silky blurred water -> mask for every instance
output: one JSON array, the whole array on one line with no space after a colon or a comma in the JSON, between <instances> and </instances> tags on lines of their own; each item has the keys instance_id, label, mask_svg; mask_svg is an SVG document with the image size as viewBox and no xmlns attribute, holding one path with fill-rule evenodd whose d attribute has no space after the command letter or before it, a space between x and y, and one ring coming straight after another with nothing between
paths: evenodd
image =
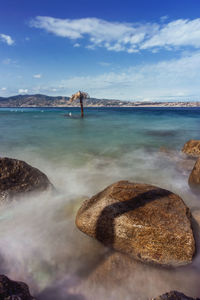
<instances>
[{"instance_id":1,"label":"silky blurred water","mask_svg":"<svg viewBox=\"0 0 200 300\"><path fill-rule=\"evenodd\" d=\"M75 228L74 219L77 210L84 199L91 196L113 182L122 179L153 184L170 190L180 195L192 211L198 211L200 207L200 199L189 191L187 181L190 169L184 167L185 158L180 151L186 141L190 139L200 139L200 108L85 108L85 118L81 120L79 108L4 108L0 110L0 155L24 160L33 166L38 168L46 174L57 189L57 194L53 196L45 193L40 196L28 198L24 198L9 205L1 206L0 221L0 253L2 260L0 264L1 272L17 280L23 280L29 284L31 290L38 299L147 299L172 289L177 289L191 296L200 296L199 282L200 276L200 258L197 252L192 265L174 270L165 270L137 263L129 279L119 286L107 288L102 282L95 283L89 278L95 271L95 266L101 264L101 259L108 250L95 241L87 237Z\"/></svg>"}]
</instances>

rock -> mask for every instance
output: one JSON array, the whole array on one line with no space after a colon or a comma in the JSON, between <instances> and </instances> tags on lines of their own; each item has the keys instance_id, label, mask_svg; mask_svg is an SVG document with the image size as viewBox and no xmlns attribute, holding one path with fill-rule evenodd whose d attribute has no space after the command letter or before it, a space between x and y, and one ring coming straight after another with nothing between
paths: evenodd
<instances>
[{"instance_id":1,"label":"rock","mask_svg":"<svg viewBox=\"0 0 200 300\"><path fill-rule=\"evenodd\" d=\"M101 286L106 289L110 288L111 285L115 290L120 284L125 290L129 285L128 281L127 283L127 278L134 278L134 284L132 287L131 292L134 293L135 287L134 287L136 279L136 271L143 275L144 270L143 268L145 265L133 259L129 256L125 254L115 251L109 250L103 255L105 256L100 257L99 261L92 272L88 274L88 278L91 284L98 285L101 281ZM127 298L126 295L123 299L121 296L121 300ZM137 278L138 279L139 275ZM137 282L138 283L139 279Z\"/></svg>"},{"instance_id":2,"label":"rock","mask_svg":"<svg viewBox=\"0 0 200 300\"><path fill-rule=\"evenodd\" d=\"M184 294L176 291L171 291L171 292L164 294L156 298L152 299L153 300L200 300L200 298L193 298L185 296Z\"/></svg>"},{"instance_id":3,"label":"rock","mask_svg":"<svg viewBox=\"0 0 200 300\"><path fill-rule=\"evenodd\" d=\"M182 150L182 152L183 152L188 155L193 157L197 157L200 156L200 140L188 140L190 141L186 142Z\"/></svg>"},{"instance_id":4,"label":"rock","mask_svg":"<svg viewBox=\"0 0 200 300\"><path fill-rule=\"evenodd\" d=\"M46 175L39 170L29 165L25 162L20 160L8 158L0 158L0 200L5 201L12 198L13 196L17 196L26 193L37 191L44 191L52 186Z\"/></svg>"},{"instance_id":5,"label":"rock","mask_svg":"<svg viewBox=\"0 0 200 300\"><path fill-rule=\"evenodd\" d=\"M143 184L131 183L127 181L121 181L111 185L104 190L83 203L76 216L76 226L83 232L90 236L95 238L106 245L131 256L137 260L164 265L174 266L187 264L191 262L195 249L195 244L190 219L191 215L189 210L180 197L171 192L151 185Z\"/></svg>"},{"instance_id":6,"label":"rock","mask_svg":"<svg viewBox=\"0 0 200 300\"><path fill-rule=\"evenodd\" d=\"M170 158L174 159L174 157L175 157L180 153L176 151L165 147L163 146L161 146L159 150L159 152L165 155Z\"/></svg>"},{"instance_id":7,"label":"rock","mask_svg":"<svg viewBox=\"0 0 200 300\"><path fill-rule=\"evenodd\" d=\"M4 275L0 275L0 299L9 300L34 300L34 299L30 294L28 286L24 283L22 282L18 282L10 280L9 278Z\"/></svg>"},{"instance_id":8,"label":"rock","mask_svg":"<svg viewBox=\"0 0 200 300\"><path fill-rule=\"evenodd\" d=\"M188 180L188 183L192 191L193 190L195 192L200 192L200 158L198 159L197 160L191 173Z\"/></svg>"}]
</instances>

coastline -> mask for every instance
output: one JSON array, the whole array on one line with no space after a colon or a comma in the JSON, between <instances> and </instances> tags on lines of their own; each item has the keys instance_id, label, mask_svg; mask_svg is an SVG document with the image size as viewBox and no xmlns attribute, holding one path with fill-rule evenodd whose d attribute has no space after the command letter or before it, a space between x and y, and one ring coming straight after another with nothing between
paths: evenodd
<instances>
[{"instance_id":1,"label":"coastline","mask_svg":"<svg viewBox=\"0 0 200 300\"><path fill-rule=\"evenodd\" d=\"M187 104L173 103L166 103L160 104L154 103L156 104L149 104L143 105L145 104L133 105L135 104L131 105L86 105L83 107L88 108L200 108L200 103L196 104L191 103ZM67 105L45 105L30 105L16 106L10 105L12 106L4 106L0 104L0 109L3 108L79 108L79 105L75 105L71 106Z\"/></svg>"},{"instance_id":2,"label":"coastline","mask_svg":"<svg viewBox=\"0 0 200 300\"><path fill-rule=\"evenodd\" d=\"M79 101L75 101L73 104L69 101L69 97L57 96L50 96L39 94L33 95L19 95L8 97L0 97L0 108L13 108L22 107L26 108L47 107L61 107L67 108L80 107ZM128 108L137 107L200 107L200 101L196 100L192 101L133 101L127 100L107 99L89 98L84 100L84 107L90 107L97 108L101 107L104 108L111 107L115 108L116 107L124 107Z\"/></svg>"}]
</instances>

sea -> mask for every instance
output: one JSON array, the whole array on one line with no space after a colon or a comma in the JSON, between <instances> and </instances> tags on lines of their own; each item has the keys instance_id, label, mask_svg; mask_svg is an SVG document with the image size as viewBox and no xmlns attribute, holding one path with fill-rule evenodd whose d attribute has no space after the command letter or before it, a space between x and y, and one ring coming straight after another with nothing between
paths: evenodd
<instances>
[{"instance_id":1,"label":"sea","mask_svg":"<svg viewBox=\"0 0 200 300\"><path fill-rule=\"evenodd\" d=\"M193 213L200 215L200 197L192 193L188 185L188 176L195 162L187 159L181 150L186 141L193 139L200 139L200 108L177 108L173 107L135 108L85 108L85 118L80 118L80 108L0 108L0 156L21 159L44 172L55 187L56 192L52 194L47 192L40 195L25 196L10 203L0 204L0 272L14 280L26 282L36 299L54 300L121 299L141 300L150 299L171 290L177 290L191 297L200 297L200 258L199 239L197 233L196 242L197 249L192 263L184 267L170 268L163 268L136 262L128 273L119 267L119 275L112 268L112 262L109 266L109 279L107 283L103 278L101 264L105 265L111 250L80 232L75 225L75 217L78 209L84 201L114 182L121 180L151 184L167 189L181 196L184 201ZM105 266L104 271L108 272Z\"/></svg>"}]
</instances>

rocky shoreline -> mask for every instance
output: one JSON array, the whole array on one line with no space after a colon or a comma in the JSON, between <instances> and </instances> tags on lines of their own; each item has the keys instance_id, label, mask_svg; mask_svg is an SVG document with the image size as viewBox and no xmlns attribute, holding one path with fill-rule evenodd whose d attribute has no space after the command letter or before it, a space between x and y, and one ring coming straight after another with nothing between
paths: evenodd
<instances>
[{"instance_id":1,"label":"rocky shoreline","mask_svg":"<svg viewBox=\"0 0 200 300\"><path fill-rule=\"evenodd\" d=\"M161 267L171 267L176 268L182 265L190 264L195 256L195 251L199 251L195 246L195 234L192 222L192 217L200 226L200 219L197 211L193 215L180 197L168 190L146 184L127 182L129 181L120 181L109 186L88 200L84 201L77 213L76 220L77 227L83 232L89 236L94 238L107 247L114 250L101 267L94 272L93 277L97 276L98 280L102 278L106 279L106 274L110 268L116 268L116 276L121 264L128 268L132 268L132 261L138 260L143 263L157 264ZM20 201L20 197L29 193L53 191L53 187L46 175L39 170L22 161L10 158L0 158L0 201L6 204L13 200ZM190 140L184 146L182 150L186 162L193 157L192 164L189 165L190 175L188 180L188 184L192 192L199 195L200 181L200 169L199 165L200 153L200 140ZM0 299L11 300L11 299L26 300L36 299L32 297L26 284L13 281L4 275L0 275ZM195 299L176 291L167 292L167 293L152 300L174 300ZM174 159L175 153L166 150L169 159ZM182 160L183 165L179 164L179 168L185 168Z\"/></svg>"}]
</instances>

